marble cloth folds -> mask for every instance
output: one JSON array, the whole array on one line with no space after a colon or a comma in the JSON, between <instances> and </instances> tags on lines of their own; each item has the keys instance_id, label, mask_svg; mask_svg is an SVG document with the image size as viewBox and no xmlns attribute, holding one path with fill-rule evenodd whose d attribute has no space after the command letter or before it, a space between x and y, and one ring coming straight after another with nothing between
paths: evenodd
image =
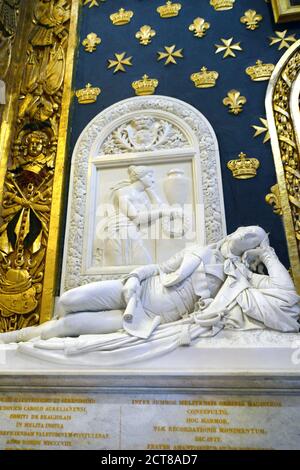
<instances>
[{"instance_id":1,"label":"marble cloth folds","mask_svg":"<svg viewBox=\"0 0 300 470\"><path fill-rule=\"evenodd\" d=\"M86 335L75 338L57 338L46 340L33 340L29 342L19 344L19 350L20 354L30 356L45 361L60 364L80 366L115 367L147 360L170 352L181 346L187 346L196 338L216 335L222 327L210 328L212 327L203 327L194 322L194 318L190 317L168 324L160 325L146 341L136 337L130 336L126 333L122 331L116 333L101 335Z\"/></svg>"}]
</instances>

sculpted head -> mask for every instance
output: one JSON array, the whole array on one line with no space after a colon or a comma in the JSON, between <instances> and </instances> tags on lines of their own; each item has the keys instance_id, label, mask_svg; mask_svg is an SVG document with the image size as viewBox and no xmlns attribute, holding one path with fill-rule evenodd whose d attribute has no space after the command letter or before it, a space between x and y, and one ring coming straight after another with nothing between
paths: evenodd
<instances>
[{"instance_id":1,"label":"sculpted head","mask_svg":"<svg viewBox=\"0 0 300 470\"><path fill-rule=\"evenodd\" d=\"M227 247L233 255L240 256L246 251L260 247L269 244L268 239L268 235L265 230L258 226L249 226L247 227L242 227L238 228L235 232L227 237L225 244L227 243Z\"/></svg>"},{"instance_id":2,"label":"sculpted head","mask_svg":"<svg viewBox=\"0 0 300 470\"><path fill-rule=\"evenodd\" d=\"M131 183L134 183L139 181L143 184L145 188L149 188L150 187L155 183L154 177L154 173L152 169L146 166L139 166L131 165L128 169L129 178Z\"/></svg>"},{"instance_id":3,"label":"sculpted head","mask_svg":"<svg viewBox=\"0 0 300 470\"><path fill-rule=\"evenodd\" d=\"M43 151L44 147L48 144L48 137L44 132L38 131L34 131L29 134L26 136L25 143L26 147L27 145L27 150L28 154L32 157L36 157L40 155Z\"/></svg>"}]
</instances>

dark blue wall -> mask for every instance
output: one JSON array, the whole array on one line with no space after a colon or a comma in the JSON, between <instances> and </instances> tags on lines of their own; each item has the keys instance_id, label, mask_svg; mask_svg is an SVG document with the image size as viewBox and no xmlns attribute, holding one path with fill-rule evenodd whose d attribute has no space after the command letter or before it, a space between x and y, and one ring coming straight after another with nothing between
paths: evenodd
<instances>
[{"instance_id":1,"label":"dark blue wall","mask_svg":"<svg viewBox=\"0 0 300 470\"><path fill-rule=\"evenodd\" d=\"M269 143L263 145L261 136L255 139L251 124L259 124L259 117L265 117L264 100L268 82L252 82L244 71L258 59L275 64L286 49L278 50L278 45L269 47L269 37L273 35L275 30L282 31L287 28L290 34L300 32L300 23L275 25L270 5L263 0L236 0L234 9L217 13L210 5L208 0L179 0L183 7L177 18L161 19L156 11L157 6L164 4L164 0L108 0L99 7L82 7L80 18L80 39L74 88L82 88L89 82L101 88L102 92L95 104L81 105L74 101L73 106L69 158L75 143L81 132L90 120L102 110L120 100L134 96L131 83L145 73L160 81L156 93L171 96L190 103L205 115L215 129L220 147L228 233L240 225L259 224L271 233L271 242L287 266L288 262L284 234L281 220L265 202L265 196L276 181L273 159ZM225 165L242 151L260 160L261 165L256 178L243 181L234 179ZM219 72L220 76L216 87L208 89L196 89L190 79L192 73L200 70L203 65ZM239 90L248 100L243 112L237 116L231 115L221 101L232 88ZM164 61L157 62L157 51L162 50L164 46L173 44L184 49L184 59L178 59L177 65L164 66ZM215 54L215 44L220 43L220 39L233 37L236 42L240 41L243 52L236 52L236 58L222 59L223 54ZM127 67L127 73L115 73L107 68L107 60L114 57L114 53L124 51L132 58L133 67ZM239 20L247 9L253 9L263 15L263 20L255 31L249 31ZM211 27L204 38L198 40L187 28L198 15L211 23ZM112 26L109 15L122 7L133 10L134 15L129 25ZM141 46L134 35L143 24L150 24L157 32L149 46ZM96 52L90 53L85 52L81 42L89 32L95 32L103 39Z\"/></svg>"}]
</instances>

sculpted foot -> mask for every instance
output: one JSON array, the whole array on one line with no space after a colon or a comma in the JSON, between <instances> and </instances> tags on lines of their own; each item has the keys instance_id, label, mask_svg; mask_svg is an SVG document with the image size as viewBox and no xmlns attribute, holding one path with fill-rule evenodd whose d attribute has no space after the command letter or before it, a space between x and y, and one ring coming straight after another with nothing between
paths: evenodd
<instances>
[{"instance_id":1,"label":"sculpted foot","mask_svg":"<svg viewBox=\"0 0 300 470\"><path fill-rule=\"evenodd\" d=\"M18 342L18 331L12 331L14 332L2 333L0 335L0 343L5 344L14 343Z\"/></svg>"},{"instance_id":2,"label":"sculpted foot","mask_svg":"<svg viewBox=\"0 0 300 470\"><path fill-rule=\"evenodd\" d=\"M57 320L52 320L38 326L24 328L24 329L0 334L0 343L4 344L24 342L29 341L40 336L43 332L47 330L57 323Z\"/></svg>"}]
</instances>

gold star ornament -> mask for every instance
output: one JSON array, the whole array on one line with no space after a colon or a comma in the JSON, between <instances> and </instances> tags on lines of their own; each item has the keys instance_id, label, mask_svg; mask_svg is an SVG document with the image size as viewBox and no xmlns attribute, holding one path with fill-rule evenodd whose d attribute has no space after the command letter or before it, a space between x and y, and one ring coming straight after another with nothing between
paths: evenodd
<instances>
[{"instance_id":1,"label":"gold star ornament","mask_svg":"<svg viewBox=\"0 0 300 470\"><path fill-rule=\"evenodd\" d=\"M278 50L280 50L283 48L288 48L291 44L292 43L296 42L295 34L289 35L287 37L288 30L283 30L285 31L275 31L276 35L276 37L270 37L270 46L272 46L276 44L279 45Z\"/></svg>"},{"instance_id":2,"label":"gold star ornament","mask_svg":"<svg viewBox=\"0 0 300 470\"><path fill-rule=\"evenodd\" d=\"M115 58L117 59L108 59L109 65L108 64L108 69L115 67L114 72L112 73L120 72L118 71L126 72L125 66L132 66L132 65L131 61L132 57L126 57L126 52L121 52L123 53L115 53Z\"/></svg>"},{"instance_id":3,"label":"gold star ornament","mask_svg":"<svg viewBox=\"0 0 300 470\"><path fill-rule=\"evenodd\" d=\"M91 8L95 6L99 6L99 4L97 0L85 0L83 4L83 6L88 5L89 5L89 8ZM107 1L105 0L98 0L101 2Z\"/></svg>"},{"instance_id":4,"label":"gold star ornament","mask_svg":"<svg viewBox=\"0 0 300 470\"><path fill-rule=\"evenodd\" d=\"M232 57L236 57L235 51L242 51L242 49L240 45L240 42L236 43L233 43L233 37L228 39L224 39L222 38L221 40L223 44L222 45L218 44L214 45L217 49L215 53L219 53L224 52L223 58Z\"/></svg>"},{"instance_id":5,"label":"gold star ornament","mask_svg":"<svg viewBox=\"0 0 300 470\"><path fill-rule=\"evenodd\" d=\"M158 51L158 61L165 59L166 59L165 64L166 65L171 64L169 63L176 64L177 64L176 59L177 58L183 58L183 53L182 55L183 48L176 50L176 45L171 45L173 46L164 46L165 52Z\"/></svg>"},{"instance_id":6,"label":"gold star ornament","mask_svg":"<svg viewBox=\"0 0 300 470\"><path fill-rule=\"evenodd\" d=\"M270 136L267 119L265 118L261 118L261 117L259 118L262 125L263 126L253 125L252 126L255 131L254 137L257 137L263 134L265 134L263 142L264 144L270 140Z\"/></svg>"}]
</instances>

